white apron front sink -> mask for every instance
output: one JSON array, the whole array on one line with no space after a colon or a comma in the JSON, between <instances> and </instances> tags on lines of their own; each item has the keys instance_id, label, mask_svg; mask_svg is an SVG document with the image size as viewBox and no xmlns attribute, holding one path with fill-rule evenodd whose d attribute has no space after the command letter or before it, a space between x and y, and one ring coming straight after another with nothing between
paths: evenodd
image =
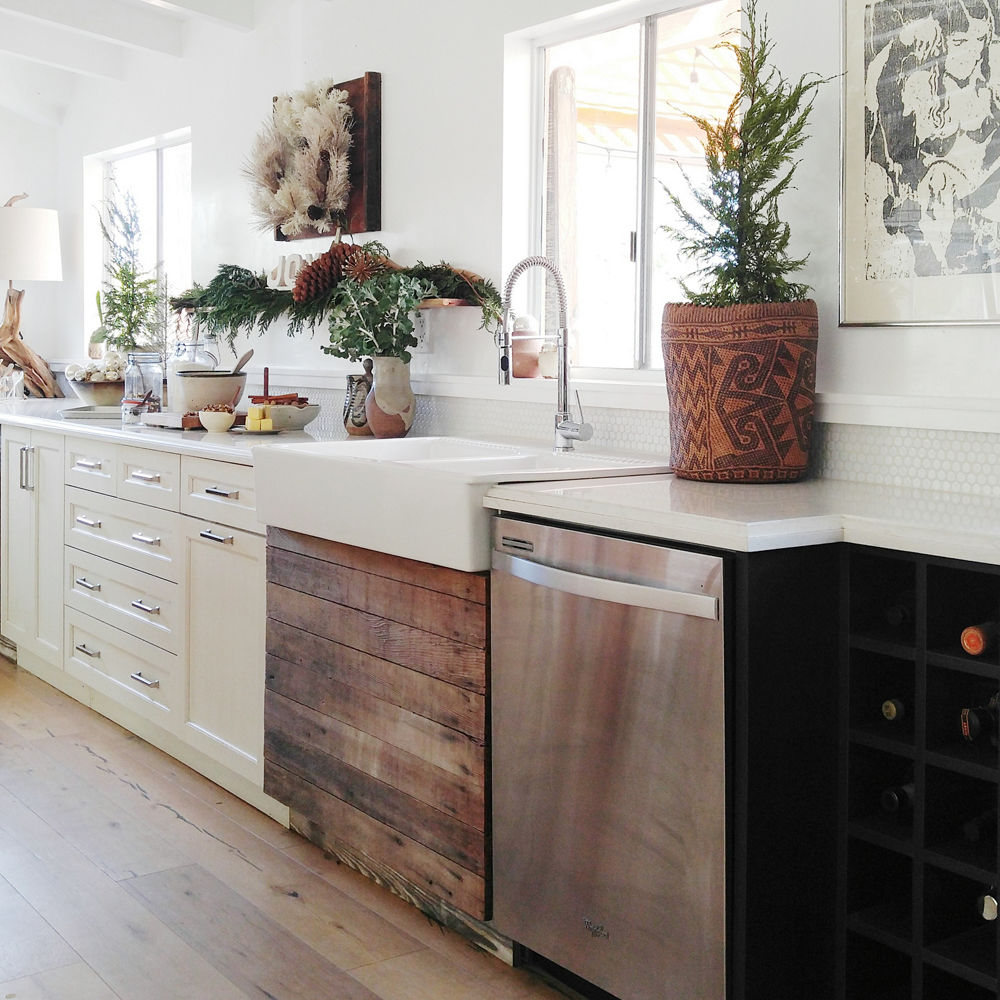
<instances>
[{"instance_id":1,"label":"white apron front sink","mask_svg":"<svg viewBox=\"0 0 1000 1000\"><path fill-rule=\"evenodd\" d=\"M558 453L544 447L447 437L414 437L261 445L253 449L258 518L261 522L315 536L465 571L481 571L490 567L489 513L482 506L483 497L494 484L669 473L667 463L622 456L577 451Z\"/></svg>"}]
</instances>

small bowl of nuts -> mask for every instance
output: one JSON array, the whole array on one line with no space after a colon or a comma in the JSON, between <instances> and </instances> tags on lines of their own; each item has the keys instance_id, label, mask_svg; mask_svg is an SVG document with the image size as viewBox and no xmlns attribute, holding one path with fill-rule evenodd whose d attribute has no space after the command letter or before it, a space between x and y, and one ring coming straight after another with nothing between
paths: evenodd
<instances>
[{"instance_id":1,"label":"small bowl of nuts","mask_svg":"<svg viewBox=\"0 0 1000 1000\"><path fill-rule=\"evenodd\" d=\"M206 430L212 432L226 432L232 427L235 421L235 414L231 406L224 404L214 404L198 411L199 421Z\"/></svg>"}]
</instances>

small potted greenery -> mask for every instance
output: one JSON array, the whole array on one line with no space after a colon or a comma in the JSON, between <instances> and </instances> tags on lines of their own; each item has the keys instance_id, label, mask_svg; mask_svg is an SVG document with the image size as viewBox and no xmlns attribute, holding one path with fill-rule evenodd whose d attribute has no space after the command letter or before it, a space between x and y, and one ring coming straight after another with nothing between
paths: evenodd
<instances>
[{"instance_id":1,"label":"small potted greenery","mask_svg":"<svg viewBox=\"0 0 1000 1000\"><path fill-rule=\"evenodd\" d=\"M416 401L409 380L410 348L415 346L413 314L422 299L435 294L435 287L429 282L394 269L383 269L362 281L347 278L338 284L328 307L329 344L320 345L324 353L354 361L370 356L374 363L374 383L365 403L368 425L376 437L402 437L409 431L415 415Z\"/></svg>"},{"instance_id":2,"label":"small potted greenery","mask_svg":"<svg viewBox=\"0 0 1000 1000\"><path fill-rule=\"evenodd\" d=\"M678 241L682 254L701 263L695 274L708 281L704 291L694 292L684 286L690 302L667 304L664 311L662 341L670 408L671 461L679 477L714 482L786 482L800 479L807 468L813 417L818 316L807 286L788 280L807 260L789 256L789 226L779 218L778 201L791 184L815 92L825 78L810 73L791 83L769 63L773 47L765 19L758 21L756 0L748 0L743 11L747 24L738 41L724 40L718 45L734 54L739 74L739 87L722 122L689 116L704 134L707 179L703 186L687 180L696 208L689 208L675 192L666 191L681 222L664 228Z\"/></svg>"}]
</instances>

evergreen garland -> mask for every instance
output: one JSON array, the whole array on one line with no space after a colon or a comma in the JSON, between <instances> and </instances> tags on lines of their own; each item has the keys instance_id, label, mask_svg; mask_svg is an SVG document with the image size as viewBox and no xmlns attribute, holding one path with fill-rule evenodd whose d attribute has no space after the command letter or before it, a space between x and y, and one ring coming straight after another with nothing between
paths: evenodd
<instances>
[{"instance_id":1,"label":"evergreen garland","mask_svg":"<svg viewBox=\"0 0 1000 1000\"><path fill-rule=\"evenodd\" d=\"M768 34L766 17L758 24L756 0L748 0L744 10L748 25L739 42L724 40L717 45L734 53L740 73L739 88L722 121L714 122L695 115L687 115L704 133L708 181L700 186L683 174L699 210L691 212L671 190L665 192L684 225L662 227L679 243L682 255L703 262L693 273L711 282L705 292L693 292L685 282L682 286L692 304L717 307L734 304L800 301L809 294L809 286L786 279L804 266L808 257L794 258L788 255L790 228L778 215L778 199L789 187L798 162L796 154L806 139L805 129L817 88L828 79L811 72L792 84L768 63L774 46Z\"/></svg>"}]
</instances>

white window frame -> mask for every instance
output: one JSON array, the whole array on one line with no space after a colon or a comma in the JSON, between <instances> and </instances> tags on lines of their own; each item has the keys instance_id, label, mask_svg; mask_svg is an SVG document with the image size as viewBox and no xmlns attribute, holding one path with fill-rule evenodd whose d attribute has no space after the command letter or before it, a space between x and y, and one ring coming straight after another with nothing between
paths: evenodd
<instances>
[{"instance_id":1,"label":"white window frame","mask_svg":"<svg viewBox=\"0 0 1000 1000\"><path fill-rule=\"evenodd\" d=\"M696 8L712 0L671 3L667 0L625 0L507 35L505 39L502 271L505 276L524 255L544 254L544 160L545 48L638 23L643 27L639 135L641 167L637 181L637 273L632 368L573 368L574 379L607 385L633 383L662 386L663 364L646 335L656 304L649 301L652 276L652 215L654 147L647 139L655 125L655 101L648 100L655 87L655 32L648 29L658 17ZM536 268L520 279L527 287L530 313L541 315L543 274ZM519 203L527 207L521 212L511 212L511 205Z\"/></svg>"},{"instance_id":2,"label":"white window frame","mask_svg":"<svg viewBox=\"0 0 1000 1000\"><path fill-rule=\"evenodd\" d=\"M156 248L155 271L157 278L162 278L163 256L164 209L163 150L192 142L191 128L183 128L91 155L84 158L84 311L85 349L92 332L99 323L94 292L103 286L107 262L107 250L102 241L99 218L100 205L110 196L110 171L115 163L133 156L156 152ZM92 248L98 245L103 247L100 255L93 253Z\"/></svg>"}]
</instances>

